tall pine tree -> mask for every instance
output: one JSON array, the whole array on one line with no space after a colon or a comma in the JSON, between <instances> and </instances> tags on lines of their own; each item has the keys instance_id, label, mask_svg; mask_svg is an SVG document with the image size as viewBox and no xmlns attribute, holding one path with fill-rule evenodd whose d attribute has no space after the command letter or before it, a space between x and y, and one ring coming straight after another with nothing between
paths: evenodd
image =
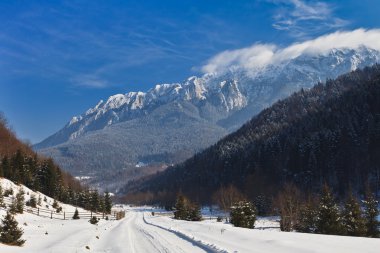
<instances>
[{"instance_id":1,"label":"tall pine tree","mask_svg":"<svg viewBox=\"0 0 380 253\"><path fill-rule=\"evenodd\" d=\"M365 218L365 221L367 236L376 238L380 237L379 225L380 225L378 220L377 222L377 217L379 214L378 206L378 202L370 191L367 191L366 198L363 202L364 202L365 208L364 214Z\"/></svg>"},{"instance_id":2,"label":"tall pine tree","mask_svg":"<svg viewBox=\"0 0 380 253\"><path fill-rule=\"evenodd\" d=\"M316 227L316 232L322 234L327 234L338 235L343 234L342 221L339 208L335 201L333 196L328 186L326 184L323 189L318 209Z\"/></svg>"},{"instance_id":3,"label":"tall pine tree","mask_svg":"<svg viewBox=\"0 0 380 253\"><path fill-rule=\"evenodd\" d=\"M110 212L111 214L112 203L111 196L109 192L107 190L104 195L104 209L105 213L109 214Z\"/></svg>"},{"instance_id":4,"label":"tall pine tree","mask_svg":"<svg viewBox=\"0 0 380 253\"><path fill-rule=\"evenodd\" d=\"M6 206L6 204L4 202L4 198L3 191L1 185L0 186L0 208L5 208Z\"/></svg>"},{"instance_id":5,"label":"tall pine tree","mask_svg":"<svg viewBox=\"0 0 380 253\"><path fill-rule=\"evenodd\" d=\"M18 193L16 195L16 212L19 213L23 213L24 208L24 204L25 196L24 198L25 193L22 188L23 187L20 187Z\"/></svg>"},{"instance_id":6,"label":"tall pine tree","mask_svg":"<svg viewBox=\"0 0 380 253\"><path fill-rule=\"evenodd\" d=\"M351 193L346 201L345 206L343 213L343 223L345 234L349 235L350 236L365 236L366 232L365 219L364 219L360 205L357 199Z\"/></svg>"}]
</instances>

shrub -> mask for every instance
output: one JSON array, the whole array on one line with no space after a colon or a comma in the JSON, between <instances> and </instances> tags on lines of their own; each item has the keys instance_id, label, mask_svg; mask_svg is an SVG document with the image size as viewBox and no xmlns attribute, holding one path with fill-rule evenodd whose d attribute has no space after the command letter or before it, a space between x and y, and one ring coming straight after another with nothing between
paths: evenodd
<instances>
[{"instance_id":1,"label":"shrub","mask_svg":"<svg viewBox=\"0 0 380 253\"><path fill-rule=\"evenodd\" d=\"M252 203L247 201L240 201L236 203L231 207L230 217L231 217L230 221L234 226L239 227L249 228L253 229L256 219L256 209Z\"/></svg>"},{"instance_id":2,"label":"shrub","mask_svg":"<svg viewBox=\"0 0 380 253\"><path fill-rule=\"evenodd\" d=\"M89 221L90 223L94 225L98 223L99 221L94 215Z\"/></svg>"},{"instance_id":3,"label":"shrub","mask_svg":"<svg viewBox=\"0 0 380 253\"><path fill-rule=\"evenodd\" d=\"M72 218L73 219L80 219L78 210L76 209Z\"/></svg>"}]
</instances>

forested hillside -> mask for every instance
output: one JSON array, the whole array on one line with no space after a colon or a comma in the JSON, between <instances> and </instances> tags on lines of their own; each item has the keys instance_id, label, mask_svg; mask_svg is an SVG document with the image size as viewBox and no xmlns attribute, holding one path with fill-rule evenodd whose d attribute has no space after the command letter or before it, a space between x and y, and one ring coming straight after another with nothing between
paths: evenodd
<instances>
[{"instance_id":1,"label":"forested hillside","mask_svg":"<svg viewBox=\"0 0 380 253\"><path fill-rule=\"evenodd\" d=\"M350 187L353 191L362 192L367 184L375 191L379 193L380 177L380 65L374 65L373 67L355 71L342 76L334 80L328 80L325 84L320 83L308 91L302 90L264 110L238 130L204 151L181 164L147 179L127 185L124 190L128 193L129 198L148 195L150 200L171 200L176 193L180 191L194 199L204 203L209 201L213 192L224 185L233 184L252 199L260 195L273 196L285 182L292 182L304 191L317 192L325 182L342 196Z\"/></svg>"},{"instance_id":2,"label":"forested hillside","mask_svg":"<svg viewBox=\"0 0 380 253\"><path fill-rule=\"evenodd\" d=\"M66 203L70 203L94 210L101 210L103 198L98 195L97 191L90 191L82 187L78 181L69 174L63 171L54 163L52 159L46 159L37 155L29 146L18 140L14 133L8 128L7 123L3 115L1 115L0 120L0 177L4 177L18 184L22 184L33 190L41 192L51 197Z\"/></svg>"}]
</instances>

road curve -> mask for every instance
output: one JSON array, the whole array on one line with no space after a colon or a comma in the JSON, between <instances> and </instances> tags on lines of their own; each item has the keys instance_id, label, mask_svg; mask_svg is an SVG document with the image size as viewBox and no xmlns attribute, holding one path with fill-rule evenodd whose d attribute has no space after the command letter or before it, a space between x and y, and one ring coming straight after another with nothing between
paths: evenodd
<instances>
[{"instance_id":1,"label":"road curve","mask_svg":"<svg viewBox=\"0 0 380 253\"><path fill-rule=\"evenodd\" d=\"M143 217L143 212L136 211L129 211L124 219L120 221L118 225L109 229L107 233L103 235L101 239L94 248L100 250L96 252L128 253L188 253L208 252L206 251L190 241L180 237L173 233L158 227L145 223Z\"/></svg>"}]
</instances>

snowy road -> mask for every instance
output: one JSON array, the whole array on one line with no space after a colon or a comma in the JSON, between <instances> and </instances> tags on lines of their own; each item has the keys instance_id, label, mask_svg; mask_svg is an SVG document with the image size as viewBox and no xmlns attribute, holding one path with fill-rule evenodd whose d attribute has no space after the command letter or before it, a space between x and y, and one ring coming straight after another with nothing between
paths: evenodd
<instances>
[{"instance_id":1,"label":"snowy road","mask_svg":"<svg viewBox=\"0 0 380 253\"><path fill-rule=\"evenodd\" d=\"M127 217L114 227L94 245L94 249L103 249L99 252L120 252L143 253L150 253L154 252L163 253L176 252L180 253L193 252L195 253L200 252L208 252L190 241L180 237L175 234L161 228L148 224L144 221L142 212L128 212Z\"/></svg>"}]
</instances>

